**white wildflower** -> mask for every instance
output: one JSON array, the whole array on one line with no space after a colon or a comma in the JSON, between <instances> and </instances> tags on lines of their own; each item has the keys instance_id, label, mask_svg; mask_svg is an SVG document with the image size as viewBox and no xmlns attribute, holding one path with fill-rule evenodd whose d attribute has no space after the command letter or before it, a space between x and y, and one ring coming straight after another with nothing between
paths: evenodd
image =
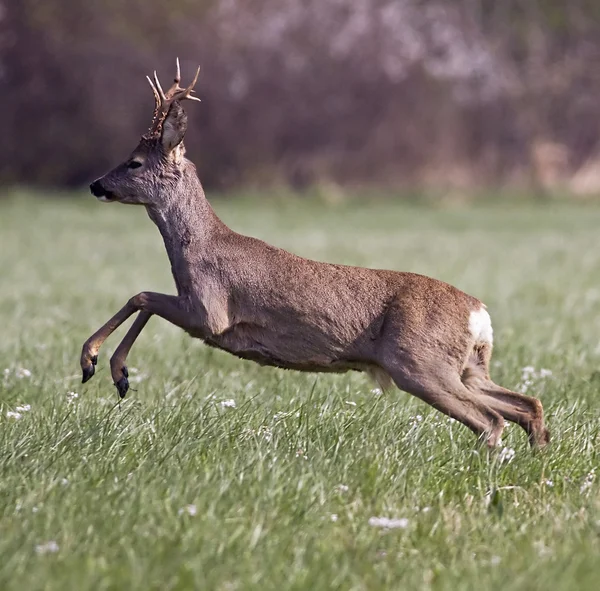
<instances>
[{"instance_id":1,"label":"white wildflower","mask_svg":"<svg viewBox=\"0 0 600 591\"><path fill-rule=\"evenodd\" d=\"M490 561L490 565L495 566L499 565L501 562L501 557L496 555L495 555L491 557Z\"/></svg>"},{"instance_id":2,"label":"white wildflower","mask_svg":"<svg viewBox=\"0 0 600 591\"><path fill-rule=\"evenodd\" d=\"M15 407L15 411L23 413L24 412L29 412L31 409L31 405L27 404L24 405Z\"/></svg>"},{"instance_id":3,"label":"white wildflower","mask_svg":"<svg viewBox=\"0 0 600 591\"><path fill-rule=\"evenodd\" d=\"M186 510L187 514L191 516L195 516L197 513L197 509L196 505L191 504L186 506Z\"/></svg>"},{"instance_id":4,"label":"white wildflower","mask_svg":"<svg viewBox=\"0 0 600 591\"><path fill-rule=\"evenodd\" d=\"M524 380L521 384L517 385L516 389L522 393L526 393L531 386L533 385L533 381L528 379Z\"/></svg>"},{"instance_id":5,"label":"white wildflower","mask_svg":"<svg viewBox=\"0 0 600 591\"><path fill-rule=\"evenodd\" d=\"M546 546L542 540L540 540L533 543L533 547L537 552L539 557L547 557L551 555L552 554L552 550L547 546Z\"/></svg>"},{"instance_id":6,"label":"white wildflower","mask_svg":"<svg viewBox=\"0 0 600 591\"><path fill-rule=\"evenodd\" d=\"M42 555L50 553L55 553L59 551L59 546L57 542L52 540L45 543L36 545L35 550L37 554Z\"/></svg>"},{"instance_id":7,"label":"white wildflower","mask_svg":"<svg viewBox=\"0 0 600 591\"><path fill-rule=\"evenodd\" d=\"M236 403L234 399L227 399L220 402L220 406L223 408L236 408Z\"/></svg>"},{"instance_id":8,"label":"white wildflower","mask_svg":"<svg viewBox=\"0 0 600 591\"><path fill-rule=\"evenodd\" d=\"M79 396L78 392L70 391L66 393L67 399L67 403L70 404L74 403Z\"/></svg>"},{"instance_id":9,"label":"white wildflower","mask_svg":"<svg viewBox=\"0 0 600 591\"><path fill-rule=\"evenodd\" d=\"M259 433L265 440L265 441L269 442L271 441L273 436L272 432L269 428L269 427L264 425L259 428Z\"/></svg>"},{"instance_id":10,"label":"white wildflower","mask_svg":"<svg viewBox=\"0 0 600 591\"><path fill-rule=\"evenodd\" d=\"M500 463L508 463L514 458L516 453L514 449L508 447L504 447L500 452L498 458Z\"/></svg>"},{"instance_id":11,"label":"white wildflower","mask_svg":"<svg viewBox=\"0 0 600 591\"><path fill-rule=\"evenodd\" d=\"M143 380L147 378L147 374L140 374L133 376L129 377L129 382L134 384L138 384L142 382Z\"/></svg>"},{"instance_id":12,"label":"white wildflower","mask_svg":"<svg viewBox=\"0 0 600 591\"><path fill-rule=\"evenodd\" d=\"M15 373L15 377L19 378L17 379L28 378L32 376L31 371L25 368L17 368L14 373Z\"/></svg>"},{"instance_id":13,"label":"white wildflower","mask_svg":"<svg viewBox=\"0 0 600 591\"><path fill-rule=\"evenodd\" d=\"M185 513L191 516L195 516L197 513L197 509L196 505L190 504L184 507L179 509L178 514L178 515L182 515Z\"/></svg>"},{"instance_id":14,"label":"white wildflower","mask_svg":"<svg viewBox=\"0 0 600 591\"><path fill-rule=\"evenodd\" d=\"M353 406L357 406L356 402L352 401L345 401L345 404Z\"/></svg>"},{"instance_id":15,"label":"white wildflower","mask_svg":"<svg viewBox=\"0 0 600 591\"><path fill-rule=\"evenodd\" d=\"M128 368L129 375L128 379L130 383L137 384L141 383L145 379L147 378L147 374L141 373L139 369L134 367Z\"/></svg>"},{"instance_id":16,"label":"white wildflower","mask_svg":"<svg viewBox=\"0 0 600 591\"><path fill-rule=\"evenodd\" d=\"M337 522L338 520L338 515L336 514L331 514L330 516L330 520L333 522Z\"/></svg>"},{"instance_id":17,"label":"white wildflower","mask_svg":"<svg viewBox=\"0 0 600 591\"><path fill-rule=\"evenodd\" d=\"M375 387L377 388L372 389L371 392L373 395L378 396L382 395L383 392L381 388Z\"/></svg>"},{"instance_id":18,"label":"white wildflower","mask_svg":"<svg viewBox=\"0 0 600 591\"><path fill-rule=\"evenodd\" d=\"M406 518L392 518L392 519L384 517L371 517L368 522L370 526L383 528L390 529L397 529L395 528L406 529L409 524L409 520Z\"/></svg>"},{"instance_id":19,"label":"white wildflower","mask_svg":"<svg viewBox=\"0 0 600 591\"><path fill-rule=\"evenodd\" d=\"M549 479L546 479L544 482L545 485L549 487L553 487L554 485L553 480Z\"/></svg>"},{"instance_id":20,"label":"white wildflower","mask_svg":"<svg viewBox=\"0 0 600 591\"><path fill-rule=\"evenodd\" d=\"M423 420L423 416L418 414L419 415L411 416L409 419L409 423L410 427L415 427L419 422L420 424Z\"/></svg>"},{"instance_id":21,"label":"white wildflower","mask_svg":"<svg viewBox=\"0 0 600 591\"><path fill-rule=\"evenodd\" d=\"M69 484L69 480L66 478L62 478L61 481L61 483L63 486L67 486Z\"/></svg>"},{"instance_id":22,"label":"white wildflower","mask_svg":"<svg viewBox=\"0 0 600 591\"><path fill-rule=\"evenodd\" d=\"M9 375L11 370L9 368L5 368L3 371L3 374L4 378L8 378Z\"/></svg>"},{"instance_id":23,"label":"white wildflower","mask_svg":"<svg viewBox=\"0 0 600 591\"><path fill-rule=\"evenodd\" d=\"M586 477L580 488L580 493L582 494L589 490L591 487L595 479L595 473L596 469L594 467L586 476Z\"/></svg>"},{"instance_id":24,"label":"white wildflower","mask_svg":"<svg viewBox=\"0 0 600 591\"><path fill-rule=\"evenodd\" d=\"M11 418L15 420L18 420L22 418L22 414L18 412L11 411L7 411L6 416L7 418Z\"/></svg>"},{"instance_id":25,"label":"white wildflower","mask_svg":"<svg viewBox=\"0 0 600 591\"><path fill-rule=\"evenodd\" d=\"M337 484L336 490L343 493L348 492L349 488L348 486L343 484L339 484L338 486Z\"/></svg>"},{"instance_id":26,"label":"white wildflower","mask_svg":"<svg viewBox=\"0 0 600 591\"><path fill-rule=\"evenodd\" d=\"M521 383L516 386L516 389L524 393L538 381L543 380L552 376L552 371L545 368L540 369L539 372L532 366L527 366L522 369Z\"/></svg>"}]
</instances>

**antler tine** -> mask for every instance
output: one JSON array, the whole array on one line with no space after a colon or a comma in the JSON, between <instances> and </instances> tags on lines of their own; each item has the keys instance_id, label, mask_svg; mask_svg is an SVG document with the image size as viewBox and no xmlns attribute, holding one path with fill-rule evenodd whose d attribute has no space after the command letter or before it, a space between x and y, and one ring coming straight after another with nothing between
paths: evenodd
<instances>
[{"instance_id":1,"label":"antler tine","mask_svg":"<svg viewBox=\"0 0 600 591\"><path fill-rule=\"evenodd\" d=\"M194 86L197 82L200 72L201 68L202 67L198 66L195 76L191 83L186 89L186 94L188 94L193 91Z\"/></svg>"},{"instance_id":2,"label":"antler tine","mask_svg":"<svg viewBox=\"0 0 600 591\"><path fill-rule=\"evenodd\" d=\"M176 101L180 101L186 99L200 102L200 99L191 95L200 73L200 67L198 67L194 78L188 88L182 89L179 85L181 78L179 58L176 59L176 76L173 84L166 94L163 90L158 78L157 72L155 70L153 80L147 76L147 78L151 86L156 102L153 120L149 133L153 134L157 133L160 129L168 113L170 106Z\"/></svg>"},{"instance_id":3,"label":"antler tine","mask_svg":"<svg viewBox=\"0 0 600 591\"><path fill-rule=\"evenodd\" d=\"M179 58L176 58L176 75L174 81L172 85L166 93L167 100L169 99L180 90L179 84L181 80L181 76Z\"/></svg>"},{"instance_id":4,"label":"antler tine","mask_svg":"<svg viewBox=\"0 0 600 591\"><path fill-rule=\"evenodd\" d=\"M145 76L148 81L152 89L155 99L156 105L156 109L160 108L161 102L161 98L153 82L149 76Z\"/></svg>"},{"instance_id":5,"label":"antler tine","mask_svg":"<svg viewBox=\"0 0 600 591\"><path fill-rule=\"evenodd\" d=\"M154 72L154 81L156 88L158 91L160 95L162 101L166 101L167 99L161 86L158 78L156 70Z\"/></svg>"},{"instance_id":6,"label":"antler tine","mask_svg":"<svg viewBox=\"0 0 600 591\"><path fill-rule=\"evenodd\" d=\"M182 100L186 99L200 102L200 99L191 95L192 92L194 92L194 87L198 79L200 71L200 66L198 66L196 73L192 81L189 86L184 89L182 89L178 92L172 96L172 100Z\"/></svg>"},{"instance_id":7,"label":"antler tine","mask_svg":"<svg viewBox=\"0 0 600 591\"><path fill-rule=\"evenodd\" d=\"M175 83L178 85L181 79L180 64L178 56L176 59L176 76L174 80Z\"/></svg>"}]
</instances>

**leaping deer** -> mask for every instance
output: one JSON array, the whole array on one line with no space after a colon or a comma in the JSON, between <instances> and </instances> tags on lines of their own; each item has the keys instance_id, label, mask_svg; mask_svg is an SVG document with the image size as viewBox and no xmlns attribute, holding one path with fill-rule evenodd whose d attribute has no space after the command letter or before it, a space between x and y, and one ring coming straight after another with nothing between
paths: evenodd
<instances>
[{"instance_id":1,"label":"leaping deer","mask_svg":"<svg viewBox=\"0 0 600 591\"><path fill-rule=\"evenodd\" d=\"M181 89L179 61L173 85L164 93L156 74L150 82L156 100L152 126L126 161L90 185L91 193L101 201L143 205L163 237L178 295L142 292L131 298L126 305L84 343L81 358L84 384L94 375L98 352L107 337L135 312L139 314L110 360L112 378L121 399L129 390L126 359L130 349L152 315L160 316L211 346L264 365L310 372L365 371L385 389L392 383L467 426L491 448L499 444L505 418L522 426L533 446L544 446L549 440L540 400L500 387L490 379L489 364L492 351L492 328L489 314L481 301L446 283L417 274L330 264L308 260L232 230L217 217L205 196L193 163L186 159L183 142L188 120L181 104L184 100L200 100L193 95L199 69L190 85Z\"/></svg>"}]
</instances>

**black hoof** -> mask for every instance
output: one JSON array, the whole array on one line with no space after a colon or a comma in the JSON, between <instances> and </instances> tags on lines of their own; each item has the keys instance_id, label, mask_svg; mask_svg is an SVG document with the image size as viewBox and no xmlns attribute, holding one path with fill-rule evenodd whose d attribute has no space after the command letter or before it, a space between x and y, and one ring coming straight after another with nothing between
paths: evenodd
<instances>
[{"instance_id":1,"label":"black hoof","mask_svg":"<svg viewBox=\"0 0 600 591\"><path fill-rule=\"evenodd\" d=\"M91 358L91 365L83 369L82 383L85 383L91 379L95 373L95 367L97 363L97 355L96 355Z\"/></svg>"},{"instance_id":2,"label":"black hoof","mask_svg":"<svg viewBox=\"0 0 600 591\"><path fill-rule=\"evenodd\" d=\"M128 371L126 367L123 367L122 370L124 377L119 380L115 383L115 387L116 387L120 398L123 399L126 395L129 389L128 375Z\"/></svg>"}]
</instances>

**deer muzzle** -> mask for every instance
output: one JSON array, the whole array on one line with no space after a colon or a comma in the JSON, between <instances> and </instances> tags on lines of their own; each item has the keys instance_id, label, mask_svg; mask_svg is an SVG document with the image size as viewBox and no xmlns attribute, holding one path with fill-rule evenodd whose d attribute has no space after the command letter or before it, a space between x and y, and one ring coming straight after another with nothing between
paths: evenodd
<instances>
[{"instance_id":1,"label":"deer muzzle","mask_svg":"<svg viewBox=\"0 0 600 591\"><path fill-rule=\"evenodd\" d=\"M101 183L99 178L90 184L90 190L93 195L97 198L102 201L109 201L113 200L113 196L110 192L105 189Z\"/></svg>"}]
</instances>

